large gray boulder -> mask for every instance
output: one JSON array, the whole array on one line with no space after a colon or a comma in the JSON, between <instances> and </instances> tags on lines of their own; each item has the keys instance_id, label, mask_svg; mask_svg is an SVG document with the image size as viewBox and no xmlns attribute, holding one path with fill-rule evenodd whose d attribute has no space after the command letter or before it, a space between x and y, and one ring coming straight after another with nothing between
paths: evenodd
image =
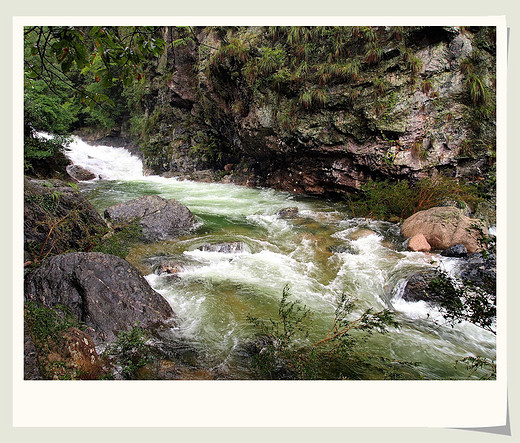
<instances>
[{"instance_id":1,"label":"large gray boulder","mask_svg":"<svg viewBox=\"0 0 520 443\"><path fill-rule=\"evenodd\" d=\"M166 240L175 238L186 233L194 226L196 222L195 218L188 208L177 201L173 199L165 199L157 195L148 195L126 202L115 205L105 210L104 214L105 218L113 223L127 223L137 220L142 228L142 239L149 242Z\"/></svg>"},{"instance_id":2,"label":"large gray boulder","mask_svg":"<svg viewBox=\"0 0 520 443\"><path fill-rule=\"evenodd\" d=\"M460 209L453 207L434 207L427 210L420 211L414 214L403 222L401 229L403 236L411 238L419 234L423 234L432 249L444 250L458 244L464 245L469 253L473 253L481 249L480 243L484 236L488 235L487 227L478 219L472 219L465 216Z\"/></svg>"},{"instance_id":3,"label":"large gray boulder","mask_svg":"<svg viewBox=\"0 0 520 443\"><path fill-rule=\"evenodd\" d=\"M101 253L69 253L47 259L41 266L26 277L25 286L25 295L26 301L32 300L50 308L64 304L78 320L86 324L96 344L114 340L120 331L129 330L138 323L141 328L152 330L174 326L175 322L173 310L165 299L151 288L147 282L133 266L119 257Z\"/></svg>"}]
</instances>

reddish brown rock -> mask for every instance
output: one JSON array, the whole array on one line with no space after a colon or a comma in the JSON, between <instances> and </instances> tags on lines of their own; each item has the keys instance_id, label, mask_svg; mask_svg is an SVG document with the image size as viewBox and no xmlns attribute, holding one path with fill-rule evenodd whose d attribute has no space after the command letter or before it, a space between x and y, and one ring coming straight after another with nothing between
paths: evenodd
<instances>
[{"instance_id":1,"label":"reddish brown rock","mask_svg":"<svg viewBox=\"0 0 520 443\"><path fill-rule=\"evenodd\" d=\"M469 253L473 253L481 249L480 242L483 236L487 236L487 229L480 220L468 218L462 214L461 210L453 207L435 207L430 209L417 212L403 222L401 229L403 236L408 237L413 237L421 233L433 249L443 250L458 244L463 244Z\"/></svg>"},{"instance_id":2,"label":"reddish brown rock","mask_svg":"<svg viewBox=\"0 0 520 443\"><path fill-rule=\"evenodd\" d=\"M92 338L84 332L76 328L69 328L54 335L47 337L46 342L40 349L38 353L38 360L40 369L45 379L99 379L104 373L102 365L94 346Z\"/></svg>"},{"instance_id":3,"label":"reddish brown rock","mask_svg":"<svg viewBox=\"0 0 520 443\"><path fill-rule=\"evenodd\" d=\"M408 249L415 252L429 252L431 251L431 247L426 238L423 234L417 234L410 238L408 245Z\"/></svg>"}]
</instances>

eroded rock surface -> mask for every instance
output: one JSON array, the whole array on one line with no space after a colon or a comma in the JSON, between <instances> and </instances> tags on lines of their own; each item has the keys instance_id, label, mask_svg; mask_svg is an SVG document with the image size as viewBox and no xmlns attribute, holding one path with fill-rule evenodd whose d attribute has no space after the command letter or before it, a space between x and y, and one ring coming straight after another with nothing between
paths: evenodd
<instances>
[{"instance_id":1,"label":"eroded rock surface","mask_svg":"<svg viewBox=\"0 0 520 443\"><path fill-rule=\"evenodd\" d=\"M433 249L444 250L458 244L463 244L469 253L473 253L482 248L480 245L483 236L487 236L487 229L480 220L469 218L463 215L460 209L452 207L435 207L427 210L417 212L403 222L401 229L402 234L406 237L414 237L415 235L422 234Z\"/></svg>"},{"instance_id":2,"label":"eroded rock surface","mask_svg":"<svg viewBox=\"0 0 520 443\"><path fill-rule=\"evenodd\" d=\"M97 344L114 340L120 331L129 330L137 324L142 328L151 330L170 327L175 324L174 313L167 301L150 287L147 282L134 267L119 257L101 253L69 253L47 259L41 266L25 278L25 300L32 300L51 308L57 305L66 305L77 319L87 325L89 333Z\"/></svg>"},{"instance_id":3,"label":"eroded rock surface","mask_svg":"<svg viewBox=\"0 0 520 443\"><path fill-rule=\"evenodd\" d=\"M177 201L173 199L165 199L156 195L146 195L133 200L115 205L105 210L104 214L105 218L113 224L122 223L129 223L134 221L138 221L142 229L142 239L146 241L158 241L172 239L184 234L194 227L196 222L195 218L188 208Z\"/></svg>"}]
</instances>

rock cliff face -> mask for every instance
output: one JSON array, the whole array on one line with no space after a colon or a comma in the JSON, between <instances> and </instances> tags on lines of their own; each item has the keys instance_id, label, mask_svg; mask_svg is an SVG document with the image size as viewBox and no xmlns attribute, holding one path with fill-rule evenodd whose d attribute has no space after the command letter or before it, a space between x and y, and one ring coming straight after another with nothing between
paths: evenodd
<instances>
[{"instance_id":1,"label":"rock cliff face","mask_svg":"<svg viewBox=\"0 0 520 443\"><path fill-rule=\"evenodd\" d=\"M204 169L220 171L219 176L243 184L262 185L299 193L328 195L357 190L369 179L414 179L439 173L451 176L475 179L483 176L494 167L495 137L495 28L429 27L235 27L171 28L161 30L169 48L157 65L150 68L151 86L141 97L140 105L121 133L137 135L144 152L145 165L156 173L187 173Z\"/></svg>"}]
</instances>

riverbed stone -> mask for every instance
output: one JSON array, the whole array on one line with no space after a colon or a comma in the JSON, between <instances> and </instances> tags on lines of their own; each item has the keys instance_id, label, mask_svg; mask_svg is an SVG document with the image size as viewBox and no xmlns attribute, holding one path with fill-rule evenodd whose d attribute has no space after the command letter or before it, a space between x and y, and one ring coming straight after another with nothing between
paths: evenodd
<instances>
[{"instance_id":1,"label":"riverbed stone","mask_svg":"<svg viewBox=\"0 0 520 443\"><path fill-rule=\"evenodd\" d=\"M297 207L286 207L288 208L283 208L277 211L275 215L279 218L285 219L289 218L293 218L297 216L298 216L299 211Z\"/></svg>"},{"instance_id":2,"label":"riverbed stone","mask_svg":"<svg viewBox=\"0 0 520 443\"><path fill-rule=\"evenodd\" d=\"M44 347L41 348L38 354L39 366L45 379L78 379L89 380L98 379L106 373L97 352L92 338L86 332L74 327L72 327L46 338Z\"/></svg>"},{"instance_id":3,"label":"riverbed stone","mask_svg":"<svg viewBox=\"0 0 520 443\"><path fill-rule=\"evenodd\" d=\"M173 199L165 199L157 195L146 195L130 201L114 205L105 210L104 214L105 218L113 224L122 223L129 223L134 221L138 221L142 229L142 240L150 242L173 239L182 235L190 231L194 226L196 222L195 218L188 208L177 201Z\"/></svg>"},{"instance_id":4,"label":"riverbed stone","mask_svg":"<svg viewBox=\"0 0 520 443\"><path fill-rule=\"evenodd\" d=\"M78 181L89 181L94 179L97 178L96 174L95 174L88 170L78 165L71 165L67 166L66 170L70 177Z\"/></svg>"},{"instance_id":5,"label":"riverbed stone","mask_svg":"<svg viewBox=\"0 0 520 443\"><path fill-rule=\"evenodd\" d=\"M429 303L436 302L436 295L434 292L429 290L429 285L432 280L437 277L437 273L434 271L428 271L415 274L410 277L404 289L402 297L405 301L412 302L424 301Z\"/></svg>"},{"instance_id":6,"label":"riverbed stone","mask_svg":"<svg viewBox=\"0 0 520 443\"><path fill-rule=\"evenodd\" d=\"M468 252L466 248L463 244L457 244L441 252L441 255L446 257L450 257L459 258L466 257L468 256Z\"/></svg>"},{"instance_id":7,"label":"riverbed stone","mask_svg":"<svg viewBox=\"0 0 520 443\"><path fill-rule=\"evenodd\" d=\"M239 241L237 242L217 243L207 244L201 245L198 249L202 251L216 252L223 253L239 253L244 252L245 246L243 242Z\"/></svg>"},{"instance_id":8,"label":"riverbed stone","mask_svg":"<svg viewBox=\"0 0 520 443\"><path fill-rule=\"evenodd\" d=\"M363 238L373 235L376 235L376 232L370 229L365 228L361 228L354 231L348 235L349 239L353 240L357 240Z\"/></svg>"},{"instance_id":9,"label":"riverbed stone","mask_svg":"<svg viewBox=\"0 0 520 443\"><path fill-rule=\"evenodd\" d=\"M403 222L401 229L403 236L408 237L412 237L418 234L422 234L433 249L443 250L458 244L463 244L469 253L473 253L481 249L480 243L483 237L487 235L487 229L483 223L477 219L472 219L463 215L460 209L453 207L434 207L427 210L420 211L414 214Z\"/></svg>"},{"instance_id":10,"label":"riverbed stone","mask_svg":"<svg viewBox=\"0 0 520 443\"><path fill-rule=\"evenodd\" d=\"M410 238L410 239L408 243L408 249L415 252L429 252L431 251L431 247L426 238L423 234L417 234Z\"/></svg>"},{"instance_id":11,"label":"riverbed stone","mask_svg":"<svg viewBox=\"0 0 520 443\"><path fill-rule=\"evenodd\" d=\"M181 264L177 262L173 261L165 261L160 263L154 268L154 272L159 275L165 274L175 276L180 272L184 270L184 266Z\"/></svg>"},{"instance_id":12,"label":"riverbed stone","mask_svg":"<svg viewBox=\"0 0 520 443\"><path fill-rule=\"evenodd\" d=\"M39 303L50 308L60 305L67 306L73 316L86 325L89 333L97 344L115 340L119 332L129 330L137 324L142 328L152 330L175 326L175 314L166 300L150 287L148 283L132 265L118 257L101 253L69 253L56 256L44 261L41 266L25 277L25 299Z\"/></svg>"}]
</instances>

